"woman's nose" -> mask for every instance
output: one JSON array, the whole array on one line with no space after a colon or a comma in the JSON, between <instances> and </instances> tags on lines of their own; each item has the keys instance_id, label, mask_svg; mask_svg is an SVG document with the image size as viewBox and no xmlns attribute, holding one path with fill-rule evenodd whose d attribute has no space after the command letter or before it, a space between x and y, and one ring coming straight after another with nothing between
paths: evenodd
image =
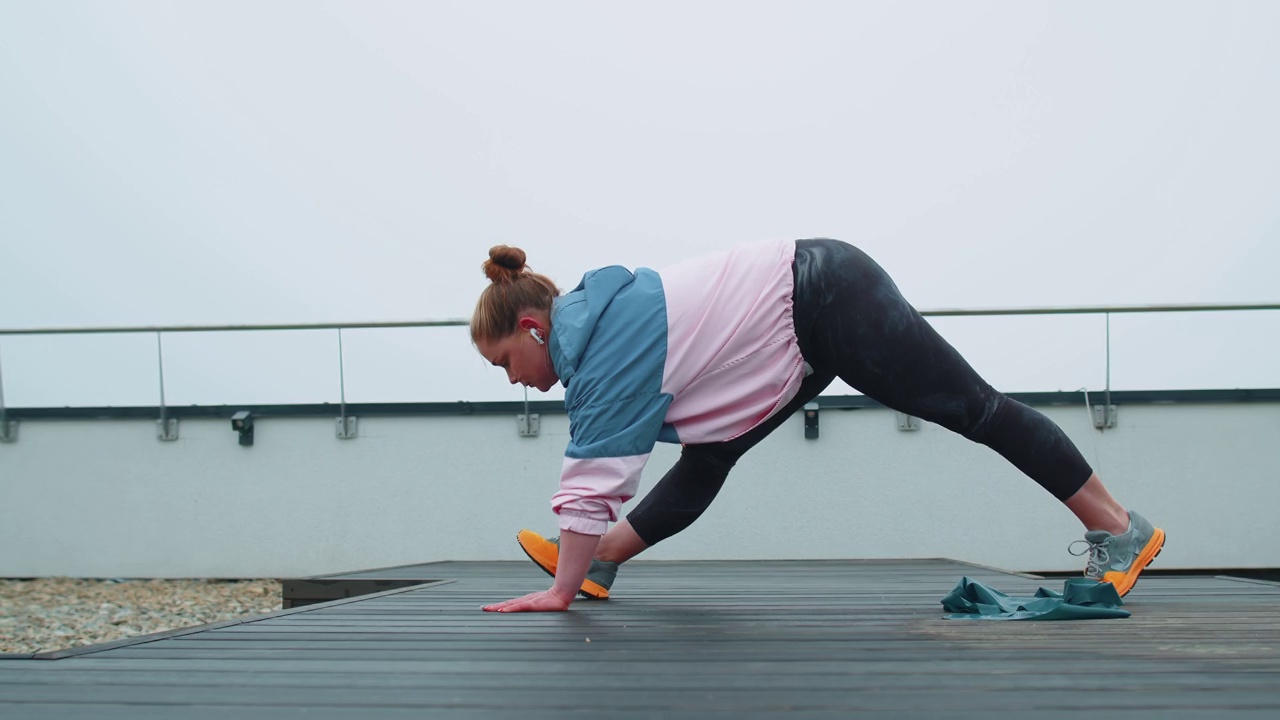
<instances>
[{"instance_id":1,"label":"woman's nose","mask_svg":"<svg viewBox=\"0 0 1280 720\"><path fill-rule=\"evenodd\" d=\"M508 369L508 378L510 384L517 384L517 380L515 376Z\"/></svg>"}]
</instances>

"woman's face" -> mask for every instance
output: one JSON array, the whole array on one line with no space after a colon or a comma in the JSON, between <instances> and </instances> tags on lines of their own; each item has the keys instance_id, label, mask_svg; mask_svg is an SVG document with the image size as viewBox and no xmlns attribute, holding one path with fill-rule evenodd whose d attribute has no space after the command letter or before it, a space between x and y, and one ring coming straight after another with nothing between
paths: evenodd
<instances>
[{"instance_id":1,"label":"woman's face","mask_svg":"<svg viewBox=\"0 0 1280 720\"><path fill-rule=\"evenodd\" d=\"M512 384L520 384L546 392L559 381L551 362L547 345L538 343L529 330L536 330L545 341L549 332L543 324L534 322L526 323L527 318L521 318L522 328L514 333L495 341L476 341L476 348L492 365L503 368ZM524 328L525 323L533 326Z\"/></svg>"}]
</instances>

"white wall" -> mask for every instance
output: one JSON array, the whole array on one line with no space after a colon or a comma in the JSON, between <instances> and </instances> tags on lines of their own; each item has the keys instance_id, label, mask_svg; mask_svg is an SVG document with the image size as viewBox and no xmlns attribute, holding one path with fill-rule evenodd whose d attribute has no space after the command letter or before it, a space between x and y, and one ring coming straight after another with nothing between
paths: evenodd
<instances>
[{"instance_id":1,"label":"white wall","mask_svg":"<svg viewBox=\"0 0 1280 720\"><path fill-rule=\"evenodd\" d=\"M259 419L255 447L240 447L226 420L183 420L179 442L159 443L151 420L23 421L18 442L0 446L0 577L67 575L93 577L290 577L444 560L520 559L513 535L523 526L554 534L556 521L549 509L568 429L565 415L545 415L540 438L518 438L512 416L362 417L358 440L336 440L333 419ZM739 463L717 501L698 524L643 556L652 559L948 557L1011 569L1064 570L1083 566L1065 550L1082 532L1071 515L1050 496L990 451L927 423L919 432L899 432L893 414L885 410L822 411L820 440L806 442L797 416ZM1140 510L1170 534L1158 568L1280 567L1280 486L1274 474L1280 465L1280 403L1121 406L1118 428L1101 434L1091 428L1084 406L1041 408L1071 435L1120 501ZM645 475L643 493L674 460L678 449L660 444Z\"/></svg>"}]
</instances>

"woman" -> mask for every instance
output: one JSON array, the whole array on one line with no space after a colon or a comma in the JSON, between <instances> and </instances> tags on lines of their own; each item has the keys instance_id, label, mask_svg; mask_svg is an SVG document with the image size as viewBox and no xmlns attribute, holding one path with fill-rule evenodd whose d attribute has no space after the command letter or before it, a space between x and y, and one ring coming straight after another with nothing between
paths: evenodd
<instances>
[{"instance_id":1,"label":"woman","mask_svg":"<svg viewBox=\"0 0 1280 720\"><path fill-rule=\"evenodd\" d=\"M858 248L832 239L764 242L689 261L661 271L608 267L588 272L575 289L562 297L552 280L527 270L523 250L497 245L482 268L493 283L482 292L471 322L472 339L480 353L514 382L544 391L562 381L571 429L559 489L551 501L562 532L557 542L521 532L521 547L556 579L552 589L484 607L490 612L564 611L578 593L606 598L618 564L686 528L709 506L737 460L837 377L882 405L935 423L995 450L1060 500L1085 525L1089 556L1086 574L1127 593L1164 544L1164 532L1116 502L1064 432L1046 416L993 390L902 296L886 272ZM619 520L620 505L633 496L643 467L656 441L683 443L682 457L627 517Z\"/></svg>"}]
</instances>

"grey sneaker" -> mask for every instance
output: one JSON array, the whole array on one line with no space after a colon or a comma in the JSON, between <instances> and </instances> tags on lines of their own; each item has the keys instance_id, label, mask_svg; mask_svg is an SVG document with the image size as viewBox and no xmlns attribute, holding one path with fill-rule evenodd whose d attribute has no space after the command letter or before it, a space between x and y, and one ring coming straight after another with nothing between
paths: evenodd
<instances>
[{"instance_id":1,"label":"grey sneaker","mask_svg":"<svg viewBox=\"0 0 1280 720\"><path fill-rule=\"evenodd\" d=\"M522 549L535 564L550 575L555 576L558 558L558 537L547 539L530 530L525 529L517 533L517 541ZM616 577L619 564L593 559L586 577L578 593L590 599L608 599L609 590Z\"/></svg>"},{"instance_id":2,"label":"grey sneaker","mask_svg":"<svg viewBox=\"0 0 1280 720\"><path fill-rule=\"evenodd\" d=\"M1139 576L1161 551L1165 540L1165 534L1162 529L1154 527L1137 512L1129 511L1129 529L1123 534L1117 536L1102 530L1087 531L1083 540L1072 544L1072 548L1079 542L1085 542L1088 547L1078 552L1069 548L1072 555L1088 555L1085 576L1104 582L1111 582L1119 595L1123 597L1135 586Z\"/></svg>"}]
</instances>

